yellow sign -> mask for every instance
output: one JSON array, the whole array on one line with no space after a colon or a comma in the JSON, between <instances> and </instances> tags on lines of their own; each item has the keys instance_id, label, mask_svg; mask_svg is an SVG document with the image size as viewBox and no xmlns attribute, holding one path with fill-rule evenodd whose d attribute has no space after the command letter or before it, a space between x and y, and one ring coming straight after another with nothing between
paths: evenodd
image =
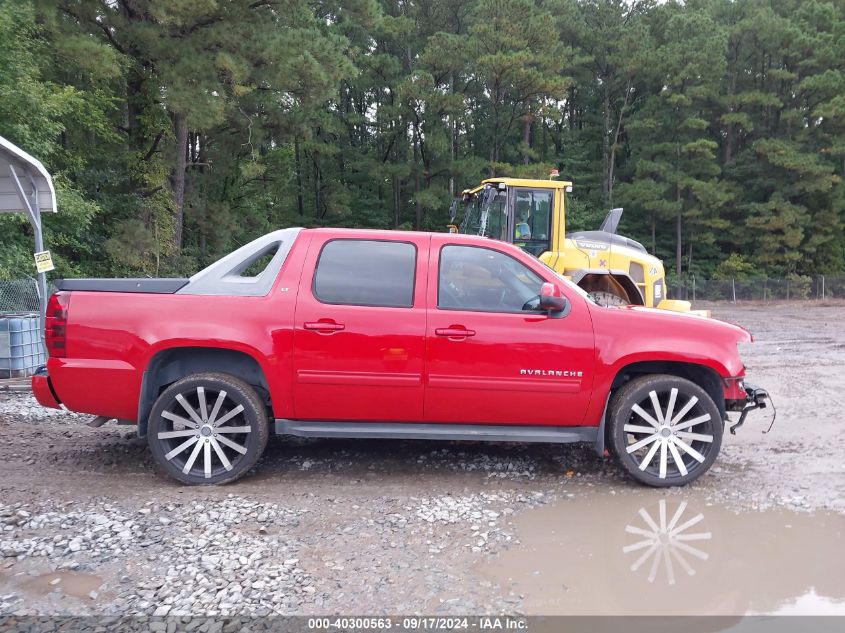
<instances>
[{"instance_id":1,"label":"yellow sign","mask_svg":"<svg viewBox=\"0 0 845 633\"><path fill-rule=\"evenodd\" d=\"M42 251L34 254L36 268L38 273L45 273L55 269L51 256L50 251Z\"/></svg>"}]
</instances>

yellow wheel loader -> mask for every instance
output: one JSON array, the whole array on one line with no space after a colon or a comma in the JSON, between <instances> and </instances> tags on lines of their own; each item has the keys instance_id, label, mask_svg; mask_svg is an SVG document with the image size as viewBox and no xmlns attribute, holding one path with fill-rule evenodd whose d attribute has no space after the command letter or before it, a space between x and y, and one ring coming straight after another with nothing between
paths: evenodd
<instances>
[{"instance_id":1,"label":"yellow wheel loader","mask_svg":"<svg viewBox=\"0 0 845 633\"><path fill-rule=\"evenodd\" d=\"M661 260L649 254L640 242L615 234L623 209L612 209L599 230L565 234L565 219L568 195L572 190L572 182L508 178L486 179L477 187L463 191L460 199L453 202L450 212L452 223L448 226L451 232L485 236L512 243L533 254L554 270L566 276L605 305L641 305L686 312L691 309L688 301L667 300L664 268ZM460 206L464 206L463 218L459 226L454 223Z\"/></svg>"}]
</instances>

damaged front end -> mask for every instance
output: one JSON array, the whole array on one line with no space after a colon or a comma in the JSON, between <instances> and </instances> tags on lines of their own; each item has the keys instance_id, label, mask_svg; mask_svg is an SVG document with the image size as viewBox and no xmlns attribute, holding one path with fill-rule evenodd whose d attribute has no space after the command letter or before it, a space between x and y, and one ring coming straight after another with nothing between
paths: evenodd
<instances>
[{"instance_id":1,"label":"damaged front end","mask_svg":"<svg viewBox=\"0 0 845 633\"><path fill-rule=\"evenodd\" d=\"M776 416L776 410L773 405L769 394L765 389L752 385L743 381L737 385L745 394L745 399L726 399L726 411L741 413L737 421L729 427L731 434L736 434L736 430L744 425L747 415L752 411L759 409L765 409L771 406L772 412L772 418L769 427L764 433L768 433L771 429L774 423Z\"/></svg>"}]
</instances>

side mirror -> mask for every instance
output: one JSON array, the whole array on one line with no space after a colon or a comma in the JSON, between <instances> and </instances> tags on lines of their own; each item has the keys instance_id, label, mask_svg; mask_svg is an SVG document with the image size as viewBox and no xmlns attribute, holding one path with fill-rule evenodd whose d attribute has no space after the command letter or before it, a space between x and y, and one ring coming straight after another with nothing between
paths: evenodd
<instances>
[{"instance_id":1,"label":"side mirror","mask_svg":"<svg viewBox=\"0 0 845 633\"><path fill-rule=\"evenodd\" d=\"M540 292L539 310L546 312L558 312L563 311L566 307L567 300L562 294L559 288L551 283L547 282L542 285Z\"/></svg>"}]
</instances>

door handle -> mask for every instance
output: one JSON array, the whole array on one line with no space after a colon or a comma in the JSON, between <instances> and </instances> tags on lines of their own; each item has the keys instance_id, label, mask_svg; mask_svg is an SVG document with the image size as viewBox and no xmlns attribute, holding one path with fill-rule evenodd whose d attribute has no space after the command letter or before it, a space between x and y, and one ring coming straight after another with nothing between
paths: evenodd
<instances>
[{"instance_id":1,"label":"door handle","mask_svg":"<svg viewBox=\"0 0 845 633\"><path fill-rule=\"evenodd\" d=\"M452 326L447 328L439 328L435 329L435 333L437 336L450 337L458 337L463 338L473 336L477 333L473 330L468 329L461 327L456 327Z\"/></svg>"},{"instance_id":2,"label":"door handle","mask_svg":"<svg viewBox=\"0 0 845 633\"><path fill-rule=\"evenodd\" d=\"M332 321L319 321L317 322L308 322L304 323L304 329L325 333L330 333L343 330L345 329L345 325L336 323Z\"/></svg>"}]
</instances>

